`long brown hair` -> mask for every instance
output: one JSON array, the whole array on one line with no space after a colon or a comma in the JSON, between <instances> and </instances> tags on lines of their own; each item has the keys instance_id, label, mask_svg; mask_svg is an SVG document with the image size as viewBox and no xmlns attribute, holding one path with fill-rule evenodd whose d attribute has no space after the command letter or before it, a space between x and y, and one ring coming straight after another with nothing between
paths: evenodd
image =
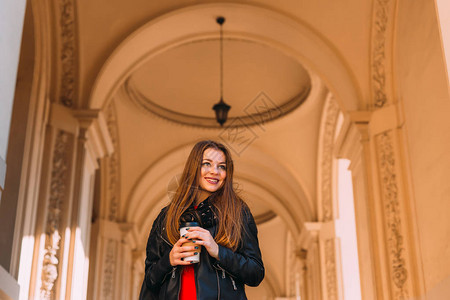
<instances>
[{"instance_id":1,"label":"long brown hair","mask_svg":"<svg viewBox=\"0 0 450 300\"><path fill-rule=\"evenodd\" d=\"M223 186L217 191L213 193L212 204L216 209L218 221L218 228L217 233L214 239L220 245L236 250L241 238L243 218L242 210L246 205L233 189L233 175L234 167L230 152L223 144L209 140L198 142L193 148L186 162L180 181L180 183L168 208L166 216L166 228L169 241L174 245L179 238L179 221L181 216L196 199L198 197L200 188L199 183L203 154L206 149L212 148L223 152L226 159L226 175Z\"/></svg>"}]
</instances>

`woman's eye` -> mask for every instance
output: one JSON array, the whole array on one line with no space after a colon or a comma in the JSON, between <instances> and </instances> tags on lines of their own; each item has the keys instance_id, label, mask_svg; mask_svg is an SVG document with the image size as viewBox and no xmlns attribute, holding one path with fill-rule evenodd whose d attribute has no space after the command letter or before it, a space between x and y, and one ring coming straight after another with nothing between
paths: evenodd
<instances>
[{"instance_id":1,"label":"woman's eye","mask_svg":"<svg viewBox=\"0 0 450 300\"><path fill-rule=\"evenodd\" d=\"M226 166L222 165L219 166L219 168L223 169L221 170L226 170Z\"/></svg>"},{"instance_id":2,"label":"woman's eye","mask_svg":"<svg viewBox=\"0 0 450 300\"><path fill-rule=\"evenodd\" d=\"M204 162L203 161L202 166L210 166L210 163L208 162Z\"/></svg>"}]
</instances>

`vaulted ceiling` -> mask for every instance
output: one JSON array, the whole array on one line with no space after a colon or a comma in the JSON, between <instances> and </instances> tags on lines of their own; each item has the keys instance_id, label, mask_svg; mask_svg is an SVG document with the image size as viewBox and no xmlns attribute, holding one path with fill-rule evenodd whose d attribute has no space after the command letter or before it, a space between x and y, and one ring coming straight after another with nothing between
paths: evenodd
<instances>
[{"instance_id":1,"label":"vaulted ceiling","mask_svg":"<svg viewBox=\"0 0 450 300\"><path fill-rule=\"evenodd\" d=\"M298 235L302 221L317 219L317 175L320 125L325 101L332 93L338 102L351 109L364 106L369 96L369 72L372 8L371 1L349 0L345 5L332 1L255 1L243 3L234 1L133 1L123 2L79 1L77 13L79 17L81 98L92 107L113 109L117 128L117 155L120 168L120 215L122 220L138 224L134 237L143 245L152 220L168 200L167 193L174 179L181 171L192 144L201 139L213 139L227 144L231 149L236 165L236 179L239 189L248 201L260 225L261 235L266 237L281 228L280 242L286 243L289 234ZM224 100L232 106L228 123L222 128L215 123L212 107L220 98L218 25L214 21L219 14L228 18L224 27ZM271 290L286 281L284 268L277 268L283 260L279 261L268 259L268 268L273 268ZM267 256L276 256L267 238L261 238ZM240 123L237 129L226 128L235 121Z\"/></svg>"}]
</instances>

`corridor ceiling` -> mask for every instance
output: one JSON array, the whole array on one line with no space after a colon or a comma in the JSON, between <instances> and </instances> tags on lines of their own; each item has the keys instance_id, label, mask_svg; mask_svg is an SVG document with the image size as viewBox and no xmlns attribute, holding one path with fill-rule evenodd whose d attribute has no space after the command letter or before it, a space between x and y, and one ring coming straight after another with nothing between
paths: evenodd
<instances>
[{"instance_id":1,"label":"corridor ceiling","mask_svg":"<svg viewBox=\"0 0 450 300\"><path fill-rule=\"evenodd\" d=\"M220 60L219 51L220 43L218 39L208 39L190 43L173 48L154 57L142 66L131 75L127 86L130 96L145 109L156 114L176 122L185 122L191 125L201 126L202 119L208 118L212 120L206 126L219 126L214 119L214 112L211 107L220 100ZM298 62L273 48L250 41L230 39L224 39L224 101L231 106L228 125L233 118L245 118L250 114L256 115L260 114L261 109L251 107L251 103L260 93L264 93L269 99L274 107L280 108L280 113L273 117L279 117L298 107L308 96L311 85L311 80L306 70Z\"/></svg>"},{"instance_id":2,"label":"corridor ceiling","mask_svg":"<svg viewBox=\"0 0 450 300\"><path fill-rule=\"evenodd\" d=\"M317 219L316 186L319 133L323 104L329 93L343 88L336 100L340 102L355 98L358 102L368 91L369 66L365 62L369 61L371 2L352 0L351 5L356 14L333 2L322 3L306 1L256 1L252 4L203 2L192 5L185 1L152 2L135 0L131 3L115 2L104 5L98 2L79 2L77 13L79 17L82 92L95 108L113 103L116 117L118 157L120 166L120 218L133 218L128 208L140 187L153 184L144 180L157 174L156 178L166 178L152 196L146 193L143 206L140 224L147 224L156 212L155 208L167 202L167 184L181 171L188 152L180 154L178 149L189 149L196 141L207 138L220 141L231 146L236 164L236 179L263 221L274 212L282 217L292 232L298 233L300 220ZM224 28L224 100L232 106L228 125L236 118L242 120L263 101L269 102L278 114L271 122L243 123L245 138L240 142L226 128L203 126L201 119L208 118L214 120L212 106L219 101L219 52L218 29L215 19L219 14L228 18ZM175 161L155 172L155 166L164 159ZM273 40L271 36L290 43L291 50ZM191 117L189 122L180 121L179 115ZM261 186L267 193L263 198L257 191ZM305 37L294 36L296 30ZM350 75L341 76L342 70Z\"/></svg>"}]
</instances>

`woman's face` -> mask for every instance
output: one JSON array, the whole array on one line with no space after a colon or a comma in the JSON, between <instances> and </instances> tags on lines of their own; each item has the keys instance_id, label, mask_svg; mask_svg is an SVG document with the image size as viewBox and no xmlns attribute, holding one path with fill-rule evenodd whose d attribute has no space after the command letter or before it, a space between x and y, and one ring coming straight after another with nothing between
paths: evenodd
<instances>
[{"instance_id":1,"label":"woman's face","mask_svg":"<svg viewBox=\"0 0 450 300\"><path fill-rule=\"evenodd\" d=\"M199 184L202 189L206 191L211 193L216 191L220 189L223 185L226 177L226 159L224 153L221 151L213 148L209 148L204 151L203 156L201 167L201 172L199 180Z\"/></svg>"}]
</instances>

